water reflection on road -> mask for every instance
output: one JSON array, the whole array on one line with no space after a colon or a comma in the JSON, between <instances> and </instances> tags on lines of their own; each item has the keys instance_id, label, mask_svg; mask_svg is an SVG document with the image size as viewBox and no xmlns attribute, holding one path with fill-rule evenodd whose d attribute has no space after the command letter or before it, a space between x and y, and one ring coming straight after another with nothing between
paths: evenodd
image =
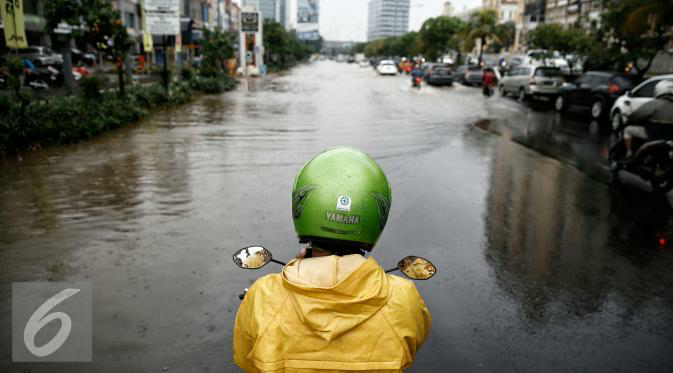
<instances>
[{"instance_id":1,"label":"water reflection on road","mask_svg":"<svg viewBox=\"0 0 673 373\"><path fill-rule=\"evenodd\" d=\"M373 254L385 267L410 254L429 258L439 270L431 280L417 284L433 315L433 328L412 372L581 370L602 371L673 370L673 247L658 240L669 237L672 227L668 199L634 187L611 191L604 183L605 132L579 115L564 119L539 104L525 105L497 96L485 101L479 90L463 87L410 89L407 77L377 77L371 69L325 61L257 82L255 89L202 98L188 106L161 112L144 122L75 146L52 148L2 163L0 170L0 371L126 371L233 372L231 340L238 293L261 275L280 270L270 264L259 271L241 271L231 261L231 253L242 247L261 243L280 260L294 256L298 248L290 217L290 191L294 175L303 162L327 146L348 145L361 148L379 160L393 187L393 203L387 228ZM10 364L10 281L91 281L94 286L94 362L90 365L50 365Z\"/></svg>"}]
</instances>

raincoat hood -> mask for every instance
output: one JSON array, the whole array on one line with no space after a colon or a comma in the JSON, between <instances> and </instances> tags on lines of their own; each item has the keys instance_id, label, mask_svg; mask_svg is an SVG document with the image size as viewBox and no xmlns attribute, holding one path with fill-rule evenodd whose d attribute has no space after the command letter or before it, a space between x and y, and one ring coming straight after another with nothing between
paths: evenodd
<instances>
[{"instance_id":1,"label":"raincoat hood","mask_svg":"<svg viewBox=\"0 0 673 373\"><path fill-rule=\"evenodd\" d=\"M431 317L413 282L394 275L387 275L374 259L354 255L340 257L334 256L294 260L286 265L282 273L270 274L259 279L251 286L238 310L234 332L234 362L246 372L307 373L354 371L384 373L398 373L411 366L417 350L427 337L431 322Z\"/></svg>"},{"instance_id":2,"label":"raincoat hood","mask_svg":"<svg viewBox=\"0 0 673 373\"><path fill-rule=\"evenodd\" d=\"M290 299L294 308L304 325L327 341L346 333L369 319L385 305L391 294L390 284L383 270L372 257L365 260L361 255L330 256L291 261L284 269L282 274L284 287L290 291Z\"/></svg>"}]
</instances>

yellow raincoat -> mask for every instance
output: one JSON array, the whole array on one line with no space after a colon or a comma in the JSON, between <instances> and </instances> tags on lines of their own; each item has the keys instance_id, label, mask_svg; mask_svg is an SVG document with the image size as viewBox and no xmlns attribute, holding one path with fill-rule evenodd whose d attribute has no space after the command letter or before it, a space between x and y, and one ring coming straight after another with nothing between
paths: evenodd
<instances>
[{"instance_id":1,"label":"yellow raincoat","mask_svg":"<svg viewBox=\"0 0 673 373\"><path fill-rule=\"evenodd\" d=\"M234 361L246 372L302 373L313 372L321 373L351 371L384 373L399 372L411 366L416 352L428 335L431 322L431 317L413 282L394 275L388 275L371 256L366 260L360 255L341 256L330 256L290 261L281 274L271 274L257 280L249 290L238 311L234 335Z\"/></svg>"}]
</instances>

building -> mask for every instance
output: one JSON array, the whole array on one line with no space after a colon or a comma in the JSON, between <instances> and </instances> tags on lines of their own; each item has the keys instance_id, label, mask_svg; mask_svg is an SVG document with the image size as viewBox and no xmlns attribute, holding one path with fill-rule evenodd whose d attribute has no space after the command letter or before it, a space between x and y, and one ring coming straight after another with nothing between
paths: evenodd
<instances>
[{"instance_id":1,"label":"building","mask_svg":"<svg viewBox=\"0 0 673 373\"><path fill-rule=\"evenodd\" d=\"M47 33L44 32L46 22L43 16L43 0L23 0L23 6L25 30L28 45L48 45L49 39ZM2 38L0 42L0 46L4 46L5 42L4 31L0 35Z\"/></svg>"},{"instance_id":2,"label":"building","mask_svg":"<svg viewBox=\"0 0 673 373\"><path fill-rule=\"evenodd\" d=\"M443 6L442 16L445 16L449 17L453 15L454 14L454 10L452 5L450 1L446 1Z\"/></svg>"},{"instance_id":3,"label":"building","mask_svg":"<svg viewBox=\"0 0 673 373\"><path fill-rule=\"evenodd\" d=\"M280 5L278 0L243 0L242 3L243 6L253 6L260 12L263 19L268 19L274 21L279 22L279 9Z\"/></svg>"},{"instance_id":4,"label":"building","mask_svg":"<svg viewBox=\"0 0 673 373\"><path fill-rule=\"evenodd\" d=\"M523 0L484 0L483 3L482 8L487 9L493 9L497 10L499 23L516 22L522 10L523 6Z\"/></svg>"},{"instance_id":5,"label":"building","mask_svg":"<svg viewBox=\"0 0 673 373\"><path fill-rule=\"evenodd\" d=\"M463 10L454 14L454 17L458 18L466 22L470 20L472 16L472 14L482 8L474 8L468 9L465 7L463 7Z\"/></svg>"},{"instance_id":6,"label":"building","mask_svg":"<svg viewBox=\"0 0 673 373\"><path fill-rule=\"evenodd\" d=\"M358 43L350 41L333 41L325 40L322 45L321 53L328 55L334 55L350 53L352 47Z\"/></svg>"},{"instance_id":7,"label":"building","mask_svg":"<svg viewBox=\"0 0 673 373\"><path fill-rule=\"evenodd\" d=\"M296 27L297 35L300 40L313 41L320 39L319 29L320 9L319 0L297 0L297 22Z\"/></svg>"},{"instance_id":8,"label":"building","mask_svg":"<svg viewBox=\"0 0 673 373\"><path fill-rule=\"evenodd\" d=\"M284 28L288 29L289 23L288 16L290 13L289 7L290 5L290 1L288 0L278 0L277 13L277 18L278 20Z\"/></svg>"},{"instance_id":9,"label":"building","mask_svg":"<svg viewBox=\"0 0 673 373\"><path fill-rule=\"evenodd\" d=\"M239 29L240 17L241 8L237 4L232 1L227 3L227 12L229 19L228 30L232 32L237 33Z\"/></svg>"},{"instance_id":10,"label":"building","mask_svg":"<svg viewBox=\"0 0 673 373\"><path fill-rule=\"evenodd\" d=\"M127 28L128 33L134 41L134 45L132 49L132 53L140 53L142 50L143 40L142 36L143 24L142 12L141 7L142 5L140 0L112 0L113 8L120 13L123 25Z\"/></svg>"},{"instance_id":11,"label":"building","mask_svg":"<svg viewBox=\"0 0 673 373\"><path fill-rule=\"evenodd\" d=\"M409 18L410 0L370 0L368 6L368 23L367 40L371 41L388 37L402 35L408 31Z\"/></svg>"}]
</instances>

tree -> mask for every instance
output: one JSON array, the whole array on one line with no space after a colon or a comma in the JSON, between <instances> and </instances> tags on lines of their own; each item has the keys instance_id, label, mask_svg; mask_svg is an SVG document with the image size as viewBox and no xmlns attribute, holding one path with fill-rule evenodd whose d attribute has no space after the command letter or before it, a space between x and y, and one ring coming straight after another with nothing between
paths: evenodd
<instances>
[{"instance_id":1,"label":"tree","mask_svg":"<svg viewBox=\"0 0 673 373\"><path fill-rule=\"evenodd\" d=\"M218 27L213 32L204 27L204 31L201 49L202 60L201 65L201 75L212 76L218 75L217 69L222 69L223 74L227 72L227 60L234 56L233 43L231 34L222 32Z\"/></svg>"},{"instance_id":2,"label":"tree","mask_svg":"<svg viewBox=\"0 0 673 373\"><path fill-rule=\"evenodd\" d=\"M311 54L319 51L322 45L322 37L314 41L300 41L295 30L288 32L280 23L269 20L265 20L264 25L263 44L268 57L267 62L270 67L286 68L294 64L298 61L308 58Z\"/></svg>"},{"instance_id":3,"label":"tree","mask_svg":"<svg viewBox=\"0 0 673 373\"><path fill-rule=\"evenodd\" d=\"M503 49L507 50L513 45L515 40L516 26L514 22L510 21L504 23L496 25L496 32L499 40L490 44L489 49L493 52L498 53Z\"/></svg>"},{"instance_id":4,"label":"tree","mask_svg":"<svg viewBox=\"0 0 673 373\"><path fill-rule=\"evenodd\" d=\"M382 39L378 39L380 40L375 40L367 43L367 45L364 50L365 50L365 54L368 56L379 56L383 55L384 45L384 40Z\"/></svg>"},{"instance_id":5,"label":"tree","mask_svg":"<svg viewBox=\"0 0 673 373\"><path fill-rule=\"evenodd\" d=\"M364 53L367 43L357 43L353 45L350 50L350 54L353 54Z\"/></svg>"},{"instance_id":6,"label":"tree","mask_svg":"<svg viewBox=\"0 0 673 373\"><path fill-rule=\"evenodd\" d=\"M465 38L465 45L466 49L473 49L476 40L480 40L478 61L481 65L483 53L489 39L490 39L496 42L501 42L498 32L498 12L494 9L483 9L473 13L470 18L469 25L470 29Z\"/></svg>"},{"instance_id":7,"label":"tree","mask_svg":"<svg viewBox=\"0 0 673 373\"><path fill-rule=\"evenodd\" d=\"M463 26L461 20L455 17L440 16L435 18L430 18L424 22L418 34L423 54L431 60L434 60L454 47L451 43L453 36L460 32Z\"/></svg>"},{"instance_id":8,"label":"tree","mask_svg":"<svg viewBox=\"0 0 673 373\"><path fill-rule=\"evenodd\" d=\"M528 34L528 46L532 49L541 49L546 51L546 57L551 58L554 51L558 51L569 63L569 66L572 72L572 60L567 58L569 54L573 54L577 56L584 56L588 54L592 46L597 44L597 40L578 25L572 25L568 27L564 27L558 24L541 24Z\"/></svg>"},{"instance_id":9,"label":"tree","mask_svg":"<svg viewBox=\"0 0 673 373\"><path fill-rule=\"evenodd\" d=\"M55 31L60 23L64 22L70 25L79 25L79 16L82 12L81 5L75 0L54 0L52 1L47 1L44 5L45 29L46 33L50 36L52 43L56 46L58 39L57 35ZM70 35L64 35L65 40L59 43L59 49L61 49L63 60L63 67L64 83L69 92L74 92L74 78L72 70L72 63L70 45Z\"/></svg>"},{"instance_id":10,"label":"tree","mask_svg":"<svg viewBox=\"0 0 673 373\"><path fill-rule=\"evenodd\" d=\"M127 29L123 26L119 12L113 9L111 3L105 0L50 0L45 2L44 14L46 21L45 28L54 41L53 30L63 21L73 27L73 36L82 39L99 52L108 53L112 55L116 62L119 81L119 94L124 95L123 62L126 54L132 47L133 43L128 34ZM64 54L64 63L70 61L69 54L69 41L66 41L67 59ZM71 72L73 68L64 65L64 70Z\"/></svg>"},{"instance_id":11,"label":"tree","mask_svg":"<svg viewBox=\"0 0 673 373\"><path fill-rule=\"evenodd\" d=\"M598 56L604 55L602 63L614 67L622 67L632 63L636 70L637 74L640 78L649 70L654 59L658 52L662 50L670 43L673 32L673 2L669 0L623 0L616 2L609 2L607 11L602 14L600 34L602 38L600 48L593 49L593 53Z\"/></svg>"}]
</instances>

